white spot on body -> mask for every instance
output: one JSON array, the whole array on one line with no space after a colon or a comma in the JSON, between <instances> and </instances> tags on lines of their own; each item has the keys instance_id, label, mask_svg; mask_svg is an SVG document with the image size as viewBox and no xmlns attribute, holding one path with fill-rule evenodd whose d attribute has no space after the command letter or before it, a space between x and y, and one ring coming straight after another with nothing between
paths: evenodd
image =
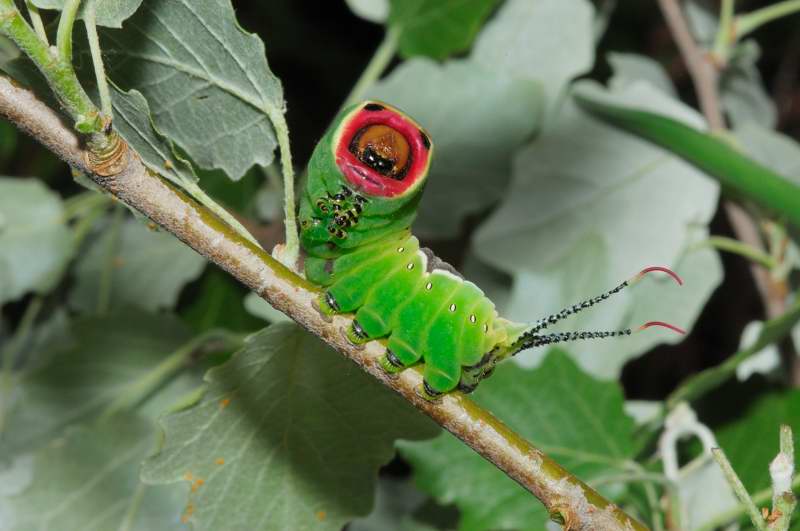
<instances>
[{"instance_id":1,"label":"white spot on body","mask_svg":"<svg viewBox=\"0 0 800 531\"><path fill-rule=\"evenodd\" d=\"M432 283L430 282L428 282L425 287L426 290L431 290L432 288Z\"/></svg>"},{"instance_id":2,"label":"white spot on body","mask_svg":"<svg viewBox=\"0 0 800 531\"><path fill-rule=\"evenodd\" d=\"M455 312L457 307L455 303L454 303L449 306L449 310L452 312Z\"/></svg>"},{"instance_id":3,"label":"white spot on body","mask_svg":"<svg viewBox=\"0 0 800 531\"><path fill-rule=\"evenodd\" d=\"M475 315L473 314L469 316L469 319L472 324L475 324L477 321L477 319Z\"/></svg>"},{"instance_id":4,"label":"white spot on body","mask_svg":"<svg viewBox=\"0 0 800 531\"><path fill-rule=\"evenodd\" d=\"M407 269L410 271L414 269L414 265L413 263L409 263L407 266Z\"/></svg>"}]
</instances>

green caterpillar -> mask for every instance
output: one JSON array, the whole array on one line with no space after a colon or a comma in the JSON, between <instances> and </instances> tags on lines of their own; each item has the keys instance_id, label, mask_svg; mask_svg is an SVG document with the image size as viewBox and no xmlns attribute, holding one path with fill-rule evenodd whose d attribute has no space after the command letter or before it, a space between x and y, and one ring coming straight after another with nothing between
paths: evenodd
<instances>
[{"instance_id":1,"label":"green caterpillar","mask_svg":"<svg viewBox=\"0 0 800 531\"><path fill-rule=\"evenodd\" d=\"M499 317L493 304L478 287L422 247L410 231L422 195L434 148L429 134L409 117L385 103L369 101L342 111L316 147L309 164L308 181L300 203L301 244L306 253L305 274L310 281L326 288L317 303L319 311L326 316L354 312L354 321L346 336L355 344L387 337L387 350L379 363L390 374L424 361L424 377L420 395L431 400L456 388L469 393L490 374L497 362L526 348L566 341L631 335L632 329L604 332L541 333L546 327L612 296L651 271L665 271L682 283L672 271L659 267L648 268L608 292L531 324L515 323ZM667 323L649 322L639 329L657 325L683 332Z\"/></svg>"}]
</instances>

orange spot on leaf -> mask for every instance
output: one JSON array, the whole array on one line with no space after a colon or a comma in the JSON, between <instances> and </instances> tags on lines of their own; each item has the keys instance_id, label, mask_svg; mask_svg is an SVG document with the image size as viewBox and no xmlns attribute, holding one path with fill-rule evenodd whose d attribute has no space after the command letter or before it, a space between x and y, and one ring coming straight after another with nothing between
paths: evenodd
<instances>
[{"instance_id":1,"label":"orange spot on leaf","mask_svg":"<svg viewBox=\"0 0 800 531\"><path fill-rule=\"evenodd\" d=\"M220 401L220 408L223 409L227 407L230 404L231 400L230 398L225 398Z\"/></svg>"},{"instance_id":2,"label":"orange spot on leaf","mask_svg":"<svg viewBox=\"0 0 800 531\"><path fill-rule=\"evenodd\" d=\"M219 458L215 460L215 464L220 465L224 465L225 463L225 462L224 458Z\"/></svg>"},{"instance_id":3,"label":"orange spot on leaf","mask_svg":"<svg viewBox=\"0 0 800 531\"><path fill-rule=\"evenodd\" d=\"M188 522L192 515L194 511L194 506L190 502L185 509L184 513L181 518L181 522L185 524L186 523Z\"/></svg>"},{"instance_id":4,"label":"orange spot on leaf","mask_svg":"<svg viewBox=\"0 0 800 531\"><path fill-rule=\"evenodd\" d=\"M195 492L204 484L204 480L202 479L198 479L192 484L191 488L191 492Z\"/></svg>"},{"instance_id":5,"label":"orange spot on leaf","mask_svg":"<svg viewBox=\"0 0 800 531\"><path fill-rule=\"evenodd\" d=\"M318 511L316 514L316 516L319 521L323 521L325 520L327 515L325 511Z\"/></svg>"}]
</instances>

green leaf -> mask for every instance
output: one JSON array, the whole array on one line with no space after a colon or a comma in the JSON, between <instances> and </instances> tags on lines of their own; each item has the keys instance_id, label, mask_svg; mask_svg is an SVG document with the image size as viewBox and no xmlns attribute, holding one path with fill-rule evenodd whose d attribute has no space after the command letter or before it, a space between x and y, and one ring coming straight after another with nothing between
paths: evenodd
<instances>
[{"instance_id":1,"label":"green leaf","mask_svg":"<svg viewBox=\"0 0 800 531\"><path fill-rule=\"evenodd\" d=\"M188 307L181 311L182 317L198 332L221 328L227 330L242 332L253 332L263 327L263 323L251 315L243 302L243 298L250 293L248 289L236 281L227 273L215 266L207 268L194 290L194 299Z\"/></svg>"},{"instance_id":2,"label":"green leaf","mask_svg":"<svg viewBox=\"0 0 800 531\"><path fill-rule=\"evenodd\" d=\"M249 338L247 346L226 364L207 373L209 388L202 402L195 407L165 417L166 442L160 453L146 462L142 477L149 483L194 482L188 501L194 509L191 519L195 530L225 530L341 529L345 522L370 511L377 469L392 457L394 440L399 437L415 439L432 436L435 431L428 420L346 360L294 324L280 322Z\"/></svg>"},{"instance_id":3,"label":"green leaf","mask_svg":"<svg viewBox=\"0 0 800 531\"><path fill-rule=\"evenodd\" d=\"M247 311L252 315L268 322L273 323L284 321L291 321L291 319L283 313L277 310L269 303L252 291L244 299L244 305Z\"/></svg>"},{"instance_id":4,"label":"green leaf","mask_svg":"<svg viewBox=\"0 0 800 531\"><path fill-rule=\"evenodd\" d=\"M0 164L5 165L7 160L15 153L17 146L17 142L18 138L17 129L7 121L3 119L0 119Z\"/></svg>"},{"instance_id":5,"label":"green leaf","mask_svg":"<svg viewBox=\"0 0 800 531\"><path fill-rule=\"evenodd\" d=\"M762 389L760 393L742 392L740 385L735 396L729 396L729 406L739 406L735 420L725 424L715 432L719 445L725 452L743 483L750 493L755 493L770 486L769 465L779 451L779 424L787 424L791 426L795 434L800 433L800 391L771 390L766 392ZM745 398L757 396L755 400Z\"/></svg>"},{"instance_id":6,"label":"green leaf","mask_svg":"<svg viewBox=\"0 0 800 531\"><path fill-rule=\"evenodd\" d=\"M354 520L348 524L347 531L434 531L434 528L425 525L414 520L413 513L421 508L427 498L408 481L403 481L391 478L383 478L377 482L377 489L375 499L375 506L371 514L365 518Z\"/></svg>"},{"instance_id":7,"label":"green leaf","mask_svg":"<svg viewBox=\"0 0 800 531\"><path fill-rule=\"evenodd\" d=\"M583 312L568 321L560 330L607 329L641 325L645 321L674 319L690 327L711 292L721 280L721 269L714 251L687 252L688 247L707 237L707 224L716 211L719 187L690 165L656 147L594 120L568 100L543 134L517 157L514 168L514 179L504 202L474 235L474 250L481 260L515 276L514 292L505 314L512 319L525 322L540 318L614 287L648 265L668 265L686 274L688 287L682 290L670 280L654 275L641 284L618 295L600 310ZM566 346L586 370L603 377L615 377L625 362L660 341L679 340L679 336L656 330L620 341L577 343ZM699 115L646 82L636 82L613 94L616 99L635 105L658 108L667 113L700 123Z\"/></svg>"},{"instance_id":8,"label":"green leaf","mask_svg":"<svg viewBox=\"0 0 800 531\"><path fill-rule=\"evenodd\" d=\"M142 0L95 0L96 8L96 22L98 26L102 26L114 28L121 28L123 22L134 14L142 3ZM34 5L42 9L53 9L61 11L66 0L30 0ZM83 18L86 5L86 1L79 11L78 18Z\"/></svg>"},{"instance_id":9,"label":"green leaf","mask_svg":"<svg viewBox=\"0 0 800 531\"><path fill-rule=\"evenodd\" d=\"M149 101L157 127L179 145L200 167L221 169L236 181L254 164L265 166L272 162L276 139L272 123L284 113L283 93L280 83L267 66L263 42L255 35L246 33L238 24L229 0L210 0L202 2L145 0L137 13L125 23L125 31L107 31L102 34L111 77L125 87L139 90Z\"/></svg>"},{"instance_id":10,"label":"green leaf","mask_svg":"<svg viewBox=\"0 0 800 531\"><path fill-rule=\"evenodd\" d=\"M39 181L34 179L0 178L0 304L17 299L28 292L46 293L58 283L74 251L72 236L63 219L64 213L61 198L49 190Z\"/></svg>"},{"instance_id":11,"label":"green leaf","mask_svg":"<svg viewBox=\"0 0 800 531\"><path fill-rule=\"evenodd\" d=\"M745 156L722 140L701 131L690 122L669 118L661 112L656 113L642 110L640 106L625 104L609 98L598 89L582 91L577 98L583 108L613 125L662 146L693 164L719 181L729 192L745 198L785 218L796 226L800 226L800 188L787 179Z\"/></svg>"},{"instance_id":12,"label":"green leaf","mask_svg":"<svg viewBox=\"0 0 800 531\"><path fill-rule=\"evenodd\" d=\"M470 60L448 62L441 66L426 59L408 60L388 77L370 90L370 96L392 102L412 116L431 133L435 149L431 171L414 229L427 237L451 237L457 235L464 217L477 212L497 201L503 194L509 181L512 154L538 127L543 103L538 84L495 73Z\"/></svg>"},{"instance_id":13,"label":"green leaf","mask_svg":"<svg viewBox=\"0 0 800 531\"><path fill-rule=\"evenodd\" d=\"M593 25L594 9L591 3L585 0L508 0L493 19L485 26L474 47L473 58L490 70L510 77L539 81L543 86L548 106L552 106L571 79L590 70L594 61L594 48Z\"/></svg>"},{"instance_id":14,"label":"green leaf","mask_svg":"<svg viewBox=\"0 0 800 531\"><path fill-rule=\"evenodd\" d=\"M147 167L177 185L213 212L241 234L255 243L254 239L235 217L206 194L197 184L198 178L189 162L180 157L176 152L173 143L157 130L152 120L149 105L140 92L133 90L125 92L112 84L112 93L114 112L114 125L121 135L141 157Z\"/></svg>"},{"instance_id":15,"label":"green leaf","mask_svg":"<svg viewBox=\"0 0 800 531\"><path fill-rule=\"evenodd\" d=\"M389 15L390 7L389 0L346 0L347 4L353 13L362 18L371 22L378 23L382 23L386 21Z\"/></svg>"},{"instance_id":16,"label":"green leaf","mask_svg":"<svg viewBox=\"0 0 800 531\"><path fill-rule=\"evenodd\" d=\"M777 110L770 95L765 88L757 64L761 54L760 48L756 42L750 39L739 44L735 47L720 80L720 92L722 105L734 127L742 125L748 122L753 122L768 128L774 128L777 122Z\"/></svg>"},{"instance_id":17,"label":"green leaf","mask_svg":"<svg viewBox=\"0 0 800 531\"><path fill-rule=\"evenodd\" d=\"M43 342L40 349L53 357L52 362L34 371L22 374L12 403L6 429L0 438L0 455L10 456L24 450L30 451L50 442L67 426L87 420L98 413L168 355L188 340L190 336L180 321L168 315L150 315L138 312L127 311L100 318L84 318L73 321L68 336L53 334L50 342ZM159 404L154 404L154 410L159 411Z\"/></svg>"},{"instance_id":18,"label":"green leaf","mask_svg":"<svg viewBox=\"0 0 800 531\"><path fill-rule=\"evenodd\" d=\"M99 307L104 275L110 274L110 300L112 309L132 306L151 311L174 307L181 290L185 284L199 277L205 266L205 259L186 246L170 234L149 229L146 225L134 219L127 219L119 231L106 230L79 259L75 269L76 281L69 300L71 307L84 312L94 311Z\"/></svg>"},{"instance_id":19,"label":"green leaf","mask_svg":"<svg viewBox=\"0 0 800 531\"><path fill-rule=\"evenodd\" d=\"M404 57L426 56L436 59L443 59L452 54L469 48L483 22L499 0L397 0L392 0L388 21L389 26L399 34L399 51Z\"/></svg>"},{"instance_id":20,"label":"green leaf","mask_svg":"<svg viewBox=\"0 0 800 531\"><path fill-rule=\"evenodd\" d=\"M800 185L800 145L792 138L753 122L747 122L735 128L733 132L742 150L756 161L772 169L798 185Z\"/></svg>"},{"instance_id":21,"label":"green leaf","mask_svg":"<svg viewBox=\"0 0 800 531\"><path fill-rule=\"evenodd\" d=\"M492 377L480 384L474 398L477 402L501 418L513 429L582 480L587 481L605 474L619 472L623 462L633 457L632 438L634 423L624 412L622 391L616 382L600 382L583 373L565 354L556 351L550 354L537 370L524 370L510 362L500 365ZM455 503L462 512L461 530L507 529L540 531L545 529L548 512L530 494L507 476L449 434L444 433L432 441L400 444L401 452L412 464L418 486L442 503Z\"/></svg>"},{"instance_id":22,"label":"green leaf","mask_svg":"<svg viewBox=\"0 0 800 531\"><path fill-rule=\"evenodd\" d=\"M180 523L182 491L176 488L147 486L138 482L139 463L153 450L156 431L154 422L129 414L93 424L68 430L63 436L35 453L32 465L34 477L33 482L22 492L4 499L0 494L0 530L31 530L87 531L94 530L160 531L188 529Z\"/></svg>"},{"instance_id":23,"label":"green leaf","mask_svg":"<svg viewBox=\"0 0 800 531\"><path fill-rule=\"evenodd\" d=\"M613 91L623 90L630 85L639 82L644 81L661 90L672 98L677 96L675 88L666 70L656 61L650 57L636 54L611 52L607 55L607 59L614 73L609 82L609 88Z\"/></svg>"}]
</instances>

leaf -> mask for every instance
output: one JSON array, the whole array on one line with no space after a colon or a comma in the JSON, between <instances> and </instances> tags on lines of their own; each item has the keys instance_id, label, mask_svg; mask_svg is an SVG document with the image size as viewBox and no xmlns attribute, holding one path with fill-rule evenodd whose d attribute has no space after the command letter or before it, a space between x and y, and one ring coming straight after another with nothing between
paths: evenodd
<instances>
[{"instance_id":1,"label":"leaf","mask_svg":"<svg viewBox=\"0 0 800 531\"><path fill-rule=\"evenodd\" d=\"M615 99L609 99L599 91L586 86L587 90L581 91L577 98L583 108L604 121L663 147L683 158L719 181L730 193L738 195L782 216L795 225L800 227L800 188L784 177L771 171L766 167L743 155L724 141L710 134L703 132L685 120L668 118L661 113L649 112Z\"/></svg>"},{"instance_id":2,"label":"leaf","mask_svg":"<svg viewBox=\"0 0 800 531\"><path fill-rule=\"evenodd\" d=\"M434 529L414 520L413 513L421 507L427 498L407 481L402 481L391 478L383 478L378 481L374 508L368 517L351 521L347 527L347 531L434 531Z\"/></svg>"},{"instance_id":3,"label":"leaf","mask_svg":"<svg viewBox=\"0 0 800 531\"><path fill-rule=\"evenodd\" d=\"M539 122L542 105L541 93L536 83L512 78L491 71L472 61L450 61L441 66L426 59L414 59L405 62L386 79L371 89L370 96L392 102L412 116L430 132L435 147L431 171L414 229L428 237L451 237L458 234L463 218L485 208L498 200L505 191L510 175L512 154L535 130Z\"/></svg>"},{"instance_id":4,"label":"leaf","mask_svg":"<svg viewBox=\"0 0 800 531\"><path fill-rule=\"evenodd\" d=\"M405 57L424 56L436 59L443 59L452 54L468 49L483 22L499 0L392 0L388 23L399 35L399 53Z\"/></svg>"},{"instance_id":5,"label":"leaf","mask_svg":"<svg viewBox=\"0 0 800 531\"><path fill-rule=\"evenodd\" d=\"M268 322L274 323L284 321L291 321L291 319L283 313L277 310L270 304L255 293L251 291L244 299L244 305L247 311L252 315Z\"/></svg>"},{"instance_id":6,"label":"leaf","mask_svg":"<svg viewBox=\"0 0 800 531\"><path fill-rule=\"evenodd\" d=\"M624 413L622 391L616 382L600 382L583 373L564 353L553 351L536 370L523 370L512 363L501 364L492 377L481 383L474 397L479 404L493 412L518 433L584 481L619 470L623 462L633 457L633 421ZM430 442L400 442L401 452L412 464L417 485L441 503L455 503L463 513L459 528L464 531L489 529L544 530L548 516L543 506L535 502L527 491L448 433L444 433Z\"/></svg>"},{"instance_id":7,"label":"leaf","mask_svg":"<svg viewBox=\"0 0 800 531\"><path fill-rule=\"evenodd\" d=\"M205 259L186 246L170 234L149 229L143 223L129 218L118 231L106 230L79 259L75 269L76 282L69 299L70 306L78 311L90 312L98 309L103 275L110 270L110 299L112 308L132 306L151 311L174 307L183 286L198 277L205 267Z\"/></svg>"},{"instance_id":8,"label":"leaf","mask_svg":"<svg viewBox=\"0 0 800 531\"><path fill-rule=\"evenodd\" d=\"M7 121L0 118L0 164L5 165L15 152L17 148L18 137L16 128Z\"/></svg>"},{"instance_id":9,"label":"leaf","mask_svg":"<svg viewBox=\"0 0 800 531\"><path fill-rule=\"evenodd\" d=\"M770 486L769 465L779 451L779 424L787 424L791 426L795 434L800 433L800 391L796 390L787 391L778 389L768 390L761 389L754 393L751 388L741 385L734 387L735 391L726 395L728 410L733 410L736 416L732 421L727 422L715 431L719 445L723 449L749 493L755 493Z\"/></svg>"},{"instance_id":10,"label":"leaf","mask_svg":"<svg viewBox=\"0 0 800 531\"><path fill-rule=\"evenodd\" d=\"M200 280L193 288L194 300L180 312L183 319L199 332L215 329L222 329L240 332L253 332L265 326L260 320L252 316L243 300L251 292L225 272L215 266L208 267Z\"/></svg>"},{"instance_id":11,"label":"leaf","mask_svg":"<svg viewBox=\"0 0 800 531\"><path fill-rule=\"evenodd\" d=\"M188 504L194 508L190 520L196 530L258 531L272 529L340 529L347 521L370 512L377 469L392 457L395 438L427 438L435 433L430 422L343 358L292 323L278 323L249 338L247 346L224 365L207 373L209 388L202 402L193 408L165 417L166 440L161 452L146 462L142 477L149 483L193 482Z\"/></svg>"},{"instance_id":12,"label":"leaf","mask_svg":"<svg viewBox=\"0 0 800 531\"><path fill-rule=\"evenodd\" d=\"M760 48L754 40L750 39L737 45L733 50L727 66L723 71L720 81L720 93L722 105L734 127L750 122L754 122L767 128L774 128L777 122L777 111L771 97L765 89L757 64L761 54Z\"/></svg>"},{"instance_id":13,"label":"leaf","mask_svg":"<svg viewBox=\"0 0 800 531\"><path fill-rule=\"evenodd\" d=\"M643 141L591 119L568 101L549 125L548 129L517 157L514 167L514 179L504 202L479 229L473 238L475 252L481 260L515 276L514 294L506 311L509 318L528 323L612 288L646 266L659 264L676 267L687 276L688 289L681 290L669 280L653 278L615 297L600 311L585 311L558 330L611 329L672 318L685 325L693 323L705 301L721 280L721 268L714 252L687 252L688 247L707 237L707 224L717 208L718 186L688 164ZM568 344L585 370L602 377L615 377L624 362L661 341L680 338L656 331L619 341ZM657 106L664 112L699 122L700 116L647 83L637 81L613 96L632 105Z\"/></svg>"},{"instance_id":14,"label":"leaf","mask_svg":"<svg viewBox=\"0 0 800 531\"><path fill-rule=\"evenodd\" d=\"M673 98L677 96L675 88L668 74L661 65L650 57L636 54L612 52L608 54L607 59L614 73L609 82L609 88L613 91L623 90L630 85L644 80Z\"/></svg>"},{"instance_id":15,"label":"leaf","mask_svg":"<svg viewBox=\"0 0 800 531\"><path fill-rule=\"evenodd\" d=\"M353 13L362 18L371 22L378 23L382 23L386 21L389 15L390 5L389 0L346 0L347 4Z\"/></svg>"},{"instance_id":16,"label":"leaf","mask_svg":"<svg viewBox=\"0 0 800 531\"><path fill-rule=\"evenodd\" d=\"M569 319L559 330L617 330L625 328L636 328L647 321L662 320L689 330L698 318L707 300L722 281L723 273L717 252L705 248L685 252L674 262L673 269L685 280L685 287L679 288L670 278L653 276L630 289L617 295L601 308L586 311ZM518 272L515 276L514 287L508 305L500 306L502 315L521 322L531 322L618 285L622 277L612 277L608 272L610 255L596 234L579 243L558 263L536 273ZM617 379L626 363L662 343L675 343L683 340L683 336L665 331L652 330L647 332L613 340L580 342L563 345L561 349L569 352L582 369L597 377ZM519 354L515 361L526 367L537 366L548 349L532 349ZM690 241L706 235L706 231L698 231L685 245L691 248ZM628 278L643 264L641 257L639 265L631 264Z\"/></svg>"},{"instance_id":17,"label":"leaf","mask_svg":"<svg viewBox=\"0 0 800 531\"><path fill-rule=\"evenodd\" d=\"M99 318L83 318L73 321L68 336L53 334L51 343L43 342L40 348L44 352L52 352L52 361L41 368L22 375L7 423L7 428L0 438L0 455L10 456L22 451L30 451L49 443L67 426L85 421L98 413L168 355L189 339L188 333L180 321L168 315L150 315L132 310Z\"/></svg>"},{"instance_id":18,"label":"leaf","mask_svg":"<svg viewBox=\"0 0 800 531\"><path fill-rule=\"evenodd\" d=\"M508 0L493 19L485 26L474 47L473 58L489 70L515 78L534 80L542 84L548 106L553 106L569 81L592 68L594 60L594 46L593 27L594 8L587 0Z\"/></svg>"},{"instance_id":19,"label":"leaf","mask_svg":"<svg viewBox=\"0 0 800 531\"><path fill-rule=\"evenodd\" d=\"M743 150L756 161L772 169L798 185L800 185L800 145L792 138L753 122L747 122L735 128L734 135Z\"/></svg>"},{"instance_id":20,"label":"leaf","mask_svg":"<svg viewBox=\"0 0 800 531\"><path fill-rule=\"evenodd\" d=\"M61 199L36 179L0 178L0 304L17 299L28 292L46 293L58 283L74 251L72 236L63 219L64 212Z\"/></svg>"},{"instance_id":21,"label":"leaf","mask_svg":"<svg viewBox=\"0 0 800 531\"><path fill-rule=\"evenodd\" d=\"M125 92L112 84L112 93L114 112L114 126L120 134L140 156L147 167L177 185L217 215L240 234L255 243L254 239L236 218L206 194L197 184L198 178L189 162L180 157L176 152L173 143L159 132L152 121L150 107L141 93L135 90Z\"/></svg>"},{"instance_id":22,"label":"leaf","mask_svg":"<svg viewBox=\"0 0 800 531\"><path fill-rule=\"evenodd\" d=\"M34 478L29 487L20 493L4 499L0 495L0 530L39 530L80 531L122 529L130 531L171 530L187 529L180 523L181 503L181 492L175 488L146 486L138 482L138 464L153 448L155 429L154 422L129 414L91 425L71 429L62 437L35 453L33 462Z\"/></svg>"},{"instance_id":23,"label":"leaf","mask_svg":"<svg viewBox=\"0 0 800 531\"><path fill-rule=\"evenodd\" d=\"M96 5L96 22L98 26L102 26L114 28L121 28L123 22L134 14L142 3L142 0L94 0ZM66 0L30 0L34 5L42 9L53 9L61 11ZM84 2L78 14L78 18L84 18L85 11L87 2Z\"/></svg>"},{"instance_id":24,"label":"leaf","mask_svg":"<svg viewBox=\"0 0 800 531\"><path fill-rule=\"evenodd\" d=\"M145 0L137 13L127 21L125 31L103 31L104 53L110 57L111 77L126 88L138 89L150 103L156 126L182 148L200 167L221 169L236 181L254 164L270 165L277 142L272 124L277 119L283 120L284 104L281 84L267 66L263 42L255 35L246 33L238 24L229 0L190 1Z\"/></svg>"}]
</instances>

